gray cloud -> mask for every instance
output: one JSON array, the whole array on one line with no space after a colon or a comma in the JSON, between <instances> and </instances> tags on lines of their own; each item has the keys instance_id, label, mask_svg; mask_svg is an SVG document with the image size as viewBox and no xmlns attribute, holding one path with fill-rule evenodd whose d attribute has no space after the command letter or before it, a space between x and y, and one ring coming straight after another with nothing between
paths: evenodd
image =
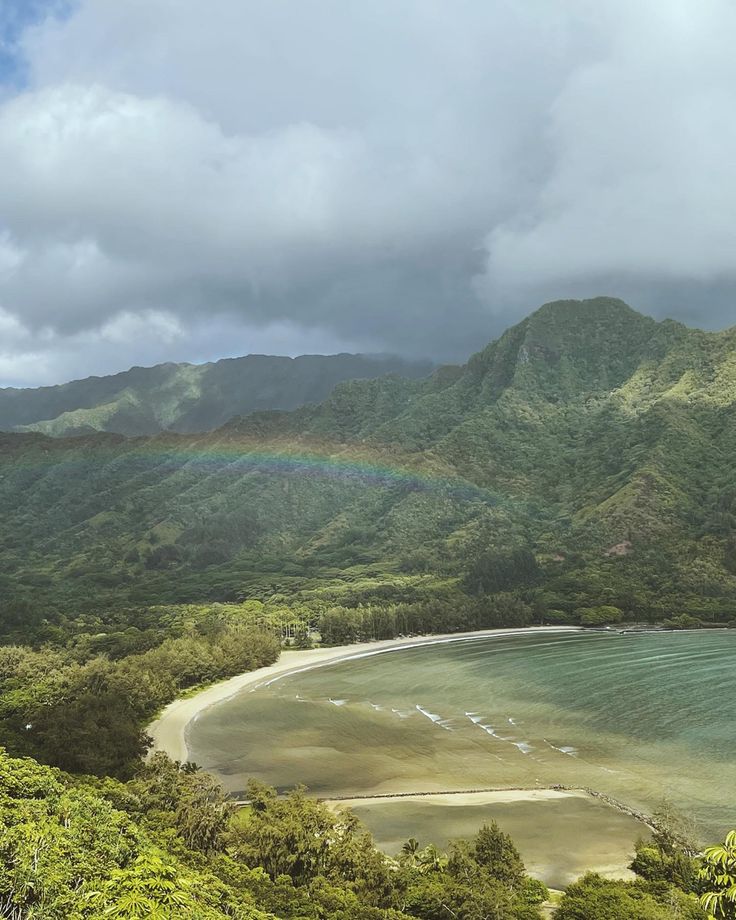
<instances>
[{"instance_id":1,"label":"gray cloud","mask_svg":"<svg viewBox=\"0 0 736 920\"><path fill-rule=\"evenodd\" d=\"M194 0L81 0L68 16L29 27L22 39L28 85L0 106L0 380L36 383L158 360L207 358L250 351L385 350L459 360L544 300L601 293L625 296L639 309L712 327L735 323L734 184L736 67L728 40L736 23L736 11L727 0L606 0L599 4L446 0L214 0L205 6Z\"/></svg>"}]
</instances>

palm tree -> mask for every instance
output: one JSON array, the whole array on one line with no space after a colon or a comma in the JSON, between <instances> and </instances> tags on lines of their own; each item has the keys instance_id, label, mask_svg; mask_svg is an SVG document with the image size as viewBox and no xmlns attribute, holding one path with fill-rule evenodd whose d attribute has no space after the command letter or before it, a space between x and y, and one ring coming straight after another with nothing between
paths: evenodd
<instances>
[{"instance_id":1,"label":"palm tree","mask_svg":"<svg viewBox=\"0 0 736 920\"><path fill-rule=\"evenodd\" d=\"M435 844L430 844L424 848L418 856L418 860L424 872L425 871L436 871L442 868L443 860L443 855Z\"/></svg>"},{"instance_id":2,"label":"palm tree","mask_svg":"<svg viewBox=\"0 0 736 920\"><path fill-rule=\"evenodd\" d=\"M416 865L420 848L418 840L411 836L402 846L401 855L401 860L412 865Z\"/></svg>"}]
</instances>

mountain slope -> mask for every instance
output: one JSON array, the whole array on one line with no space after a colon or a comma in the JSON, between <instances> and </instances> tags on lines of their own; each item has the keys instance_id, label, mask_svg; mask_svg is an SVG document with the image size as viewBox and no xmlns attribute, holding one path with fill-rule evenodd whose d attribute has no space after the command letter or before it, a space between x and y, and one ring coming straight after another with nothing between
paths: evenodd
<instances>
[{"instance_id":1,"label":"mountain slope","mask_svg":"<svg viewBox=\"0 0 736 920\"><path fill-rule=\"evenodd\" d=\"M164 602L272 594L338 579L366 583L364 598L379 590L407 598L431 578L477 595L513 595L536 608L568 611L603 604L616 605L633 617L689 613L729 621L736 615L736 489L732 459L736 452L736 330L708 334L670 321L656 323L613 299L547 304L459 368L443 368L424 381L391 377L340 384L322 404L285 412L257 412L204 435L129 439L100 435L72 440L50 440L40 435L6 435L0 444L0 534L7 592L52 599L64 607L110 604Z\"/></svg>"},{"instance_id":2,"label":"mountain slope","mask_svg":"<svg viewBox=\"0 0 736 920\"><path fill-rule=\"evenodd\" d=\"M0 389L0 430L38 431L55 436L75 435L92 431L107 431L131 435L145 435L168 429L182 432L205 431L218 427L234 416L265 409L292 409L304 404L323 400L336 384L349 379L378 377L388 374L398 374L413 378L425 376L434 368L429 362L410 362L397 357L340 354L331 356L307 355L295 358L252 355L200 365L166 364L148 368L137 367L109 377L93 377L57 386L28 389Z\"/></svg>"}]
</instances>

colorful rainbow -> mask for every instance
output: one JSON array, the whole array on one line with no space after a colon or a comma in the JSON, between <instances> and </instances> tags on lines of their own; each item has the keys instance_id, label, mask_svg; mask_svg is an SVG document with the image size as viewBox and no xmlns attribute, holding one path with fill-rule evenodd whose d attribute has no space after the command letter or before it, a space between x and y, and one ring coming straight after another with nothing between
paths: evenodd
<instances>
[{"instance_id":1,"label":"colorful rainbow","mask_svg":"<svg viewBox=\"0 0 736 920\"><path fill-rule=\"evenodd\" d=\"M51 466L101 468L110 463L136 467L142 475L154 468L169 473L188 467L241 476L248 471L260 474L312 478L383 488L399 488L405 491L438 493L459 500L497 504L497 499L492 493L445 469L440 471L412 465L396 459L386 462L385 456L378 457L368 448L347 446L337 454L334 442L324 444L313 439L306 443L285 442L263 444L250 440L164 434L150 438L114 439L92 437L35 443L42 448L41 458L36 450L31 451L32 459L26 454L16 454L24 466Z\"/></svg>"},{"instance_id":2,"label":"colorful rainbow","mask_svg":"<svg viewBox=\"0 0 736 920\"><path fill-rule=\"evenodd\" d=\"M450 497L467 501L482 501L486 503L494 501L491 493L459 477L409 466L398 462L388 464L368 457L334 453L334 444L329 452L327 448L295 449L292 445L279 448L247 445L235 442L221 442L200 447L180 446L157 447L153 441L137 454L143 462L150 463L152 457L158 466L177 469L187 466L240 475L247 471L269 475L312 478L385 488L399 488L405 491L441 493Z\"/></svg>"}]
</instances>

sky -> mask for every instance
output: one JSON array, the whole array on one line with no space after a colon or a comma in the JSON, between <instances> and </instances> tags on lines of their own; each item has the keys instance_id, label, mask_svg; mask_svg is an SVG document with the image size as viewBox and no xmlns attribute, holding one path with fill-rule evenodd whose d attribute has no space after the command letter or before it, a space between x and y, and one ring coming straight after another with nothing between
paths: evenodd
<instances>
[{"instance_id":1,"label":"sky","mask_svg":"<svg viewBox=\"0 0 736 920\"><path fill-rule=\"evenodd\" d=\"M642 312L716 330L736 323L736 54L736 6L729 0L369 0L44 0L0 0L0 385L34 386L165 361L198 361L249 353L386 352L460 362L545 301L602 294L621 297Z\"/></svg>"}]
</instances>

